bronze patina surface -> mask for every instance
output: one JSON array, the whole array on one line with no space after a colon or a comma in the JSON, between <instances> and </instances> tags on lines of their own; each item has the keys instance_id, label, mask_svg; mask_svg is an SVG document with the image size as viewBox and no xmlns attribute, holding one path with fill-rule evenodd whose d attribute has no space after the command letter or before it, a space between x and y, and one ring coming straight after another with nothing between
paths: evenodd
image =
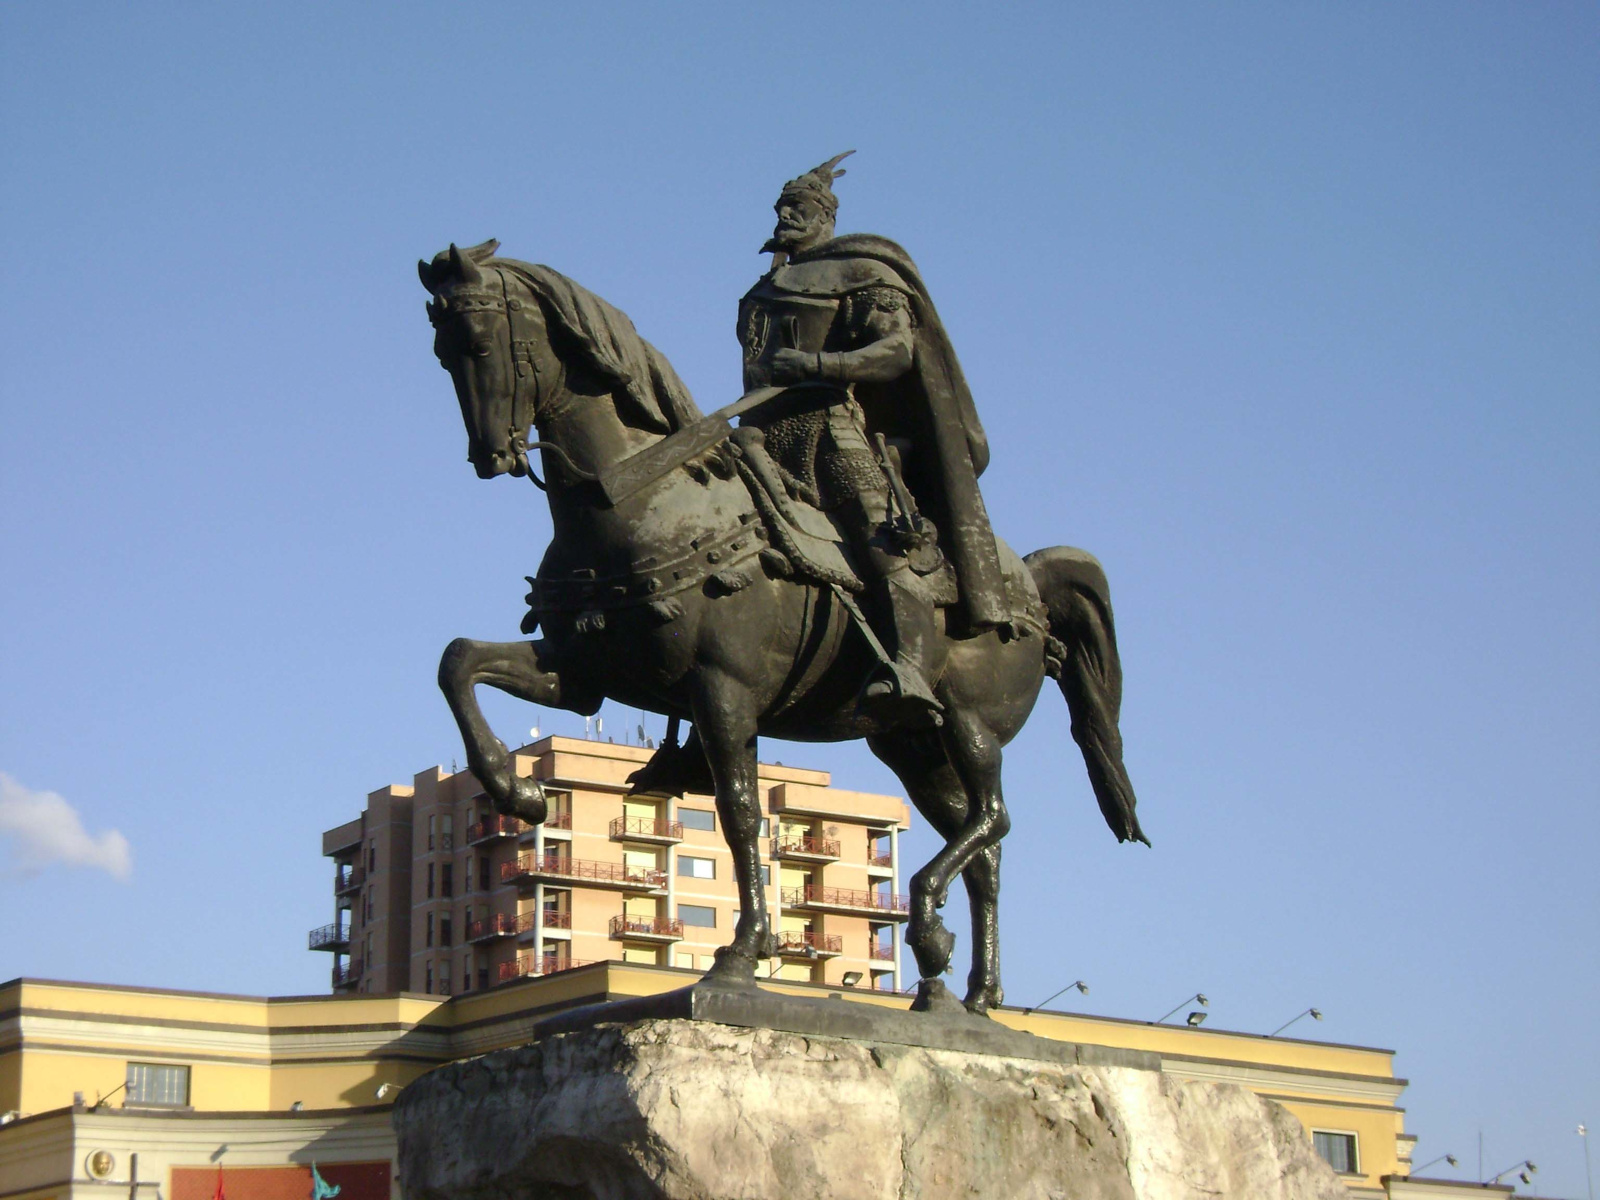
<instances>
[{"instance_id":1,"label":"bronze patina surface","mask_svg":"<svg viewBox=\"0 0 1600 1200\"><path fill-rule=\"evenodd\" d=\"M746 986L773 945L758 859L757 735L816 741L866 738L946 845L911 881L907 939L921 974L915 1008L960 1010L941 982L955 942L938 913L958 872L969 894L975 946L964 1006L978 1014L1001 1001L997 920L1001 839L1010 827L1001 789L1001 749L1024 725L1046 675L1057 679L1101 809L1117 839L1143 841L1118 729L1122 679L1106 576L1091 554L1063 546L1019 557L994 536L978 485L990 454L974 401L928 289L909 254L885 237L834 234L838 156L782 188L769 268L740 302L737 325L747 396L704 417L667 361L618 310L552 269L497 256L495 241L419 263L440 362L450 373L468 432L469 458L482 478L531 475L546 491L555 535L531 584L524 642L453 641L440 662L439 680L463 733L469 766L499 809L538 824L548 811L537 782L518 776L475 700L481 682L537 704L592 714L606 698L669 717L668 741L632 782L640 793L714 792L742 900L738 925L711 974L720 985ZM684 719L694 727L682 745L675 734Z\"/></svg>"}]
</instances>

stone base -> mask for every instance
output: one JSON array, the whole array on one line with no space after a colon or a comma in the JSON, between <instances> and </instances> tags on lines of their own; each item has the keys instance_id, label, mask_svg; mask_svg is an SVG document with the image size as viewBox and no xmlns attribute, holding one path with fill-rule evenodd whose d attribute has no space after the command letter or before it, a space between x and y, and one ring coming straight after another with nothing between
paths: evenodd
<instances>
[{"instance_id":1,"label":"stone base","mask_svg":"<svg viewBox=\"0 0 1600 1200\"><path fill-rule=\"evenodd\" d=\"M1088 1065L677 1019L646 1019L549 1034L529 1045L442 1067L407 1086L395 1108L402 1190L408 1200L880 1200L890 1198L1036 1200L1347 1200L1346 1190L1288 1111L1237 1086L1177 1081L1140 1066Z\"/></svg>"}]
</instances>

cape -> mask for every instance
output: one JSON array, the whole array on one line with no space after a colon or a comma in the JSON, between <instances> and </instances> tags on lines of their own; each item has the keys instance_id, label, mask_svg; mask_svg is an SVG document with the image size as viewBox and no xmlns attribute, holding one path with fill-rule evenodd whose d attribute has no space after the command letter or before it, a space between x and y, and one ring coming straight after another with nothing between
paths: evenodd
<instances>
[{"instance_id":1,"label":"cape","mask_svg":"<svg viewBox=\"0 0 1600 1200\"><path fill-rule=\"evenodd\" d=\"M988 463L989 447L970 391L946 331L916 266L904 249L888 239L867 233L840 236L789 260L772 278L775 287L803 294L839 297L868 286L894 286L909 296L916 320L915 349L912 369L891 384L856 384L856 397L866 417L869 432L908 439L914 449L906 465L907 482L918 503L939 529L942 546L955 567L963 605L970 622L981 627L1011 620L995 537L976 481Z\"/></svg>"}]
</instances>

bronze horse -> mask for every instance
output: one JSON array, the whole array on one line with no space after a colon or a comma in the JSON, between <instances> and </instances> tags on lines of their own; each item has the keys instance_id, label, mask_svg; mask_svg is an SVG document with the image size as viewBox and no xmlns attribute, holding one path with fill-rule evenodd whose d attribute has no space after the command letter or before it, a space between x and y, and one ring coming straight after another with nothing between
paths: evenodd
<instances>
[{"instance_id":1,"label":"bronze horse","mask_svg":"<svg viewBox=\"0 0 1600 1200\"><path fill-rule=\"evenodd\" d=\"M538 783L518 776L476 702L475 685L488 684L539 705L593 714L605 698L693 723L691 741L663 756L708 768L740 895L740 920L710 974L725 983L749 983L772 941L758 860L757 735L808 741L866 740L946 844L910 881L909 944L920 972L916 1009L957 1007L942 981L956 940L937 914L958 871L968 888L975 946L964 1006L980 1015L1001 1001L997 924L1001 839L1010 827L1001 789L1001 749L1025 723L1047 673L1059 681L1101 810L1119 840L1143 840L1117 726L1122 682L1106 579L1092 555L1060 546L1020 558L1001 545L1019 636L944 634L931 679L945 714L940 728L892 728L863 717L853 702L873 661L837 590L799 577L769 540L725 438L618 499L615 475L701 416L665 357L639 336L625 315L549 268L496 257L493 242L419 264L440 363L452 377L468 434L468 456L480 477L535 475L527 454L540 450L554 532L533 586L525 634L543 626L539 639L492 644L457 638L443 654L438 679L463 734L469 767L499 810L538 824L547 812ZM656 771L635 787L681 793L690 768Z\"/></svg>"}]
</instances>

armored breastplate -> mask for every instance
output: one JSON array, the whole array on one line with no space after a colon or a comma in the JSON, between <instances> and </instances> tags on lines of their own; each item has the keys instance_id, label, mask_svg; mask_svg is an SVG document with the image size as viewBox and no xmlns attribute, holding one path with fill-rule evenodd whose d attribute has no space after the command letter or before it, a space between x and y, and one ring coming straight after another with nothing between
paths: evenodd
<instances>
[{"instance_id":1,"label":"armored breastplate","mask_svg":"<svg viewBox=\"0 0 1600 1200\"><path fill-rule=\"evenodd\" d=\"M744 386L747 391L771 384L769 365L777 350L785 348L815 353L825 349L839 311L840 302L837 298L803 296L774 288L769 280L763 280L748 293L741 304L739 331L744 363Z\"/></svg>"}]
</instances>

